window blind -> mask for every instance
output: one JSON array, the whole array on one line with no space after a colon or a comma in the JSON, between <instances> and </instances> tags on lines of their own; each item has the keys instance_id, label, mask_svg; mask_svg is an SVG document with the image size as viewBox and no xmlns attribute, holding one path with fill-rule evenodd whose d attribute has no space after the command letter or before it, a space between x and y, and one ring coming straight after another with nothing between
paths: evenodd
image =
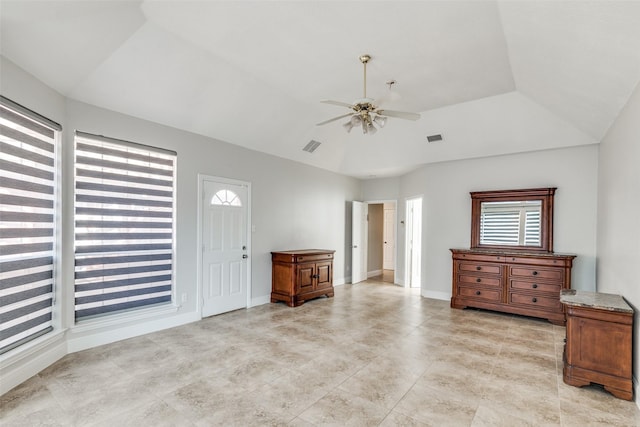
<instances>
[{"instance_id":1,"label":"window blind","mask_svg":"<svg viewBox=\"0 0 640 427\"><path fill-rule=\"evenodd\" d=\"M157 148L76 131L75 213L75 320L172 302L174 189L174 171L177 153Z\"/></svg>"},{"instance_id":2,"label":"window blind","mask_svg":"<svg viewBox=\"0 0 640 427\"><path fill-rule=\"evenodd\" d=\"M54 295L54 265L56 194L56 151L60 125L0 96L0 355L53 330L52 315Z\"/></svg>"}]
</instances>

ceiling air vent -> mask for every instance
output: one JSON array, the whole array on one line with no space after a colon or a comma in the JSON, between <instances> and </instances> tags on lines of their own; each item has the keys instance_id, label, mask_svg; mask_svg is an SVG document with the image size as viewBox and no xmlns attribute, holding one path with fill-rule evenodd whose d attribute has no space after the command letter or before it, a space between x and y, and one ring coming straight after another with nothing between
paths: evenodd
<instances>
[{"instance_id":1,"label":"ceiling air vent","mask_svg":"<svg viewBox=\"0 0 640 427\"><path fill-rule=\"evenodd\" d=\"M302 150L310 153L313 153L321 144L320 142L313 140L311 140Z\"/></svg>"},{"instance_id":2,"label":"ceiling air vent","mask_svg":"<svg viewBox=\"0 0 640 427\"><path fill-rule=\"evenodd\" d=\"M428 136L427 137L428 142L433 142L442 141L443 139L442 135L440 134L437 134Z\"/></svg>"}]
</instances>

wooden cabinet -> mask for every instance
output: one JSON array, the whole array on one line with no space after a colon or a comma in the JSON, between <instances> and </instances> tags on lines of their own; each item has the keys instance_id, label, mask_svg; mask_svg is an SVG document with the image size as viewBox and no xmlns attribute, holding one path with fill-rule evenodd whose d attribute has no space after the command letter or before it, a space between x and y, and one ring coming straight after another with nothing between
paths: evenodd
<instances>
[{"instance_id":1,"label":"wooden cabinet","mask_svg":"<svg viewBox=\"0 0 640 427\"><path fill-rule=\"evenodd\" d=\"M566 307L567 322L564 358L563 379L565 383L579 387L593 383L599 384L615 396L627 400L633 400L632 361L633 311L621 296L608 294L570 290L562 292L561 301Z\"/></svg>"},{"instance_id":2,"label":"wooden cabinet","mask_svg":"<svg viewBox=\"0 0 640 427\"><path fill-rule=\"evenodd\" d=\"M554 324L564 324L565 318L563 307L559 300L560 290L570 288L572 262L576 255L545 253L529 253L485 250L451 249L453 260L453 274L451 308L474 307L547 319Z\"/></svg>"},{"instance_id":3,"label":"wooden cabinet","mask_svg":"<svg viewBox=\"0 0 640 427\"><path fill-rule=\"evenodd\" d=\"M271 302L284 301L291 307L301 305L304 301L321 296L334 297L333 282L333 259L335 251L331 250L305 249L307 250L299 250L272 252L272 285Z\"/></svg>"}]
</instances>

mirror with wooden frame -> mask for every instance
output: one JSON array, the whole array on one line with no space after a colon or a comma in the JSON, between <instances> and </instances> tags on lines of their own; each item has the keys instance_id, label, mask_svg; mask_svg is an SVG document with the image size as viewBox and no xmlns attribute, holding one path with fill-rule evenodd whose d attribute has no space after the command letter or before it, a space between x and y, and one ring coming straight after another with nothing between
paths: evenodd
<instances>
[{"instance_id":1,"label":"mirror with wooden frame","mask_svg":"<svg viewBox=\"0 0 640 427\"><path fill-rule=\"evenodd\" d=\"M531 252L553 252L553 213L555 188L529 189L471 192L472 205L471 244L471 249L504 249Z\"/></svg>"}]
</instances>

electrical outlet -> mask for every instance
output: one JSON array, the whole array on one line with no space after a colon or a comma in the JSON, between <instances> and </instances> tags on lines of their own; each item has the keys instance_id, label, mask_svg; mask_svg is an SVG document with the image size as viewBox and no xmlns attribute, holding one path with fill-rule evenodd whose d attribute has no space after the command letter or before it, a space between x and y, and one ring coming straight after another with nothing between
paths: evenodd
<instances>
[{"instance_id":1,"label":"electrical outlet","mask_svg":"<svg viewBox=\"0 0 640 427\"><path fill-rule=\"evenodd\" d=\"M182 303L186 303L188 299L188 294L186 293L182 293L181 297L181 301Z\"/></svg>"}]
</instances>

